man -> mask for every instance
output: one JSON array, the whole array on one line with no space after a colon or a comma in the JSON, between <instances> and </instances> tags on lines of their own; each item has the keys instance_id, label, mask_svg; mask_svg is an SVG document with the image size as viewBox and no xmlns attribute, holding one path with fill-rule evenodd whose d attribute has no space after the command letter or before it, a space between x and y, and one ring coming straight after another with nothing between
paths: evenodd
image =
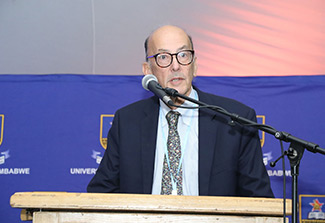
<instances>
[{"instance_id":1,"label":"man","mask_svg":"<svg viewBox=\"0 0 325 223\"><path fill-rule=\"evenodd\" d=\"M269 179L262 161L262 154L258 132L254 129L238 125L234 126L229 125L230 118L207 109L189 109L169 107L155 96L148 99L142 100L127 106L117 111L111 128L108 135L108 146L96 174L87 187L88 192L114 192L127 193L195 195L273 197ZM192 40L186 32L179 27L171 26L163 26L154 31L145 41L146 61L143 65L143 75L154 74L161 86L175 89L180 93L199 100L208 104L220 106L231 112L255 121L256 117L254 110L234 100L205 93L192 86L192 81L197 71L197 62L194 52ZM179 98L173 98L174 105L193 106L194 105ZM169 120L171 113L174 117L173 122Z\"/></svg>"}]
</instances>

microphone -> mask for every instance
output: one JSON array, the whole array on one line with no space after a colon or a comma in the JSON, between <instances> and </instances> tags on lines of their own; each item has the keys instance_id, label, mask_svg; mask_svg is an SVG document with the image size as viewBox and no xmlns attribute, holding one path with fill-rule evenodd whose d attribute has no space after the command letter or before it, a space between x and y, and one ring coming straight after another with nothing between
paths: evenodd
<instances>
[{"instance_id":1,"label":"microphone","mask_svg":"<svg viewBox=\"0 0 325 223\"><path fill-rule=\"evenodd\" d=\"M157 78L153 75L151 74L147 74L149 75L145 75L142 80L142 85L144 89L152 92L167 104L167 105L174 106L174 104L171 99L166 93L158 82Z\"/></svg>"}]
</instances>

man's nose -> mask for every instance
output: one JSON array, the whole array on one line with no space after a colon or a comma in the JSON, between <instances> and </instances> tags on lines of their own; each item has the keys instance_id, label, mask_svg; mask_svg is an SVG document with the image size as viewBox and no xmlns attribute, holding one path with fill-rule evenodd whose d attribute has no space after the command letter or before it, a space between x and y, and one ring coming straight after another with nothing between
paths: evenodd
<instances>
[{"instance_id":1,"label":"man's nose","mask_svg":"<svg viewBox=\"0 0 325 223\"><path fill-rule=\"evenodd\" d=\"M180 69L181 63L180 65L177 59L177 55L173 55L173 58L171 66L174 71L175 69L175 71Z\"/></svg>"}]
</instances>

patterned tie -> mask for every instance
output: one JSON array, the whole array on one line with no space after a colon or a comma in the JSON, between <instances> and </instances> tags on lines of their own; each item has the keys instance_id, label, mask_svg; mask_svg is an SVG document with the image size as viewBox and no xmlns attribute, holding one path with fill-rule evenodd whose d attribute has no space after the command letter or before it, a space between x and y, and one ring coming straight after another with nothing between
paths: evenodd
<instances>
[{"instance_id":1,"label":"patterned tie","mask_svg":"<svg viewBox=\"0 0 325 223\"><path fill-rule=\"evenodd\" d=\"M169 111L166 117L169 127L168 137L167 142L167 148L168 154L165 154L164 158L163 169L162 180L161 195L165 194L170 195L170 194L179 195L183 195L182 182L182 164L179 169L179 165L181 156L181 149L180 138L177 129L178 120L180 113L173 111ZM172 177L174 184L175 182L178 189L173 191L172 184ZM166 155L168 155L169 161L169 166L167 159Z\"/></svg>"}]
</instances>

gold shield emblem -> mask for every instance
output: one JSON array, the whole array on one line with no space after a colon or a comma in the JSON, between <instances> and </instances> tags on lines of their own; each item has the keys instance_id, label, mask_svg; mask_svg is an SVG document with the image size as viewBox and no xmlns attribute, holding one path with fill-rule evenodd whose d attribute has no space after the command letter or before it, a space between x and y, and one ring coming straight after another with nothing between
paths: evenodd
<instances>
[{"instance_id":1,"label":"gold shield emblem","mask_svg":"<svg viewBox=\"0 0 325 223\"><path fill-rule=\"evenodd\" d=\"M102 114L100 117L100 142L103 148L106 149L107 147L107 134L112 124L112 123L114 116L115 115L109 114Z\"/></svg>"},{"instance_id":2,"label":"gold shield emblem","mask_svg":"<svg viewBox=\"0 0 325 223\"><path fill-rule=\"evenodd\" d=\"M0 114L0 146L2 143L3 139L4 125L4 115L2 114Z\"/></svg>"},{"instance_id":3,"label":"gold shield emblem","mask_svg":"<svg viewBox=\"0 0 325 223\"><path fill-rule=\"evenodd\" d=\"M261 147L263 147L265 142L265 132L263 131L259 131L260 140L261 144ZM255 116L257 117L257 122L261 124L265 124L265 115L259 115Z\"/></svg>"}]
</instances>

